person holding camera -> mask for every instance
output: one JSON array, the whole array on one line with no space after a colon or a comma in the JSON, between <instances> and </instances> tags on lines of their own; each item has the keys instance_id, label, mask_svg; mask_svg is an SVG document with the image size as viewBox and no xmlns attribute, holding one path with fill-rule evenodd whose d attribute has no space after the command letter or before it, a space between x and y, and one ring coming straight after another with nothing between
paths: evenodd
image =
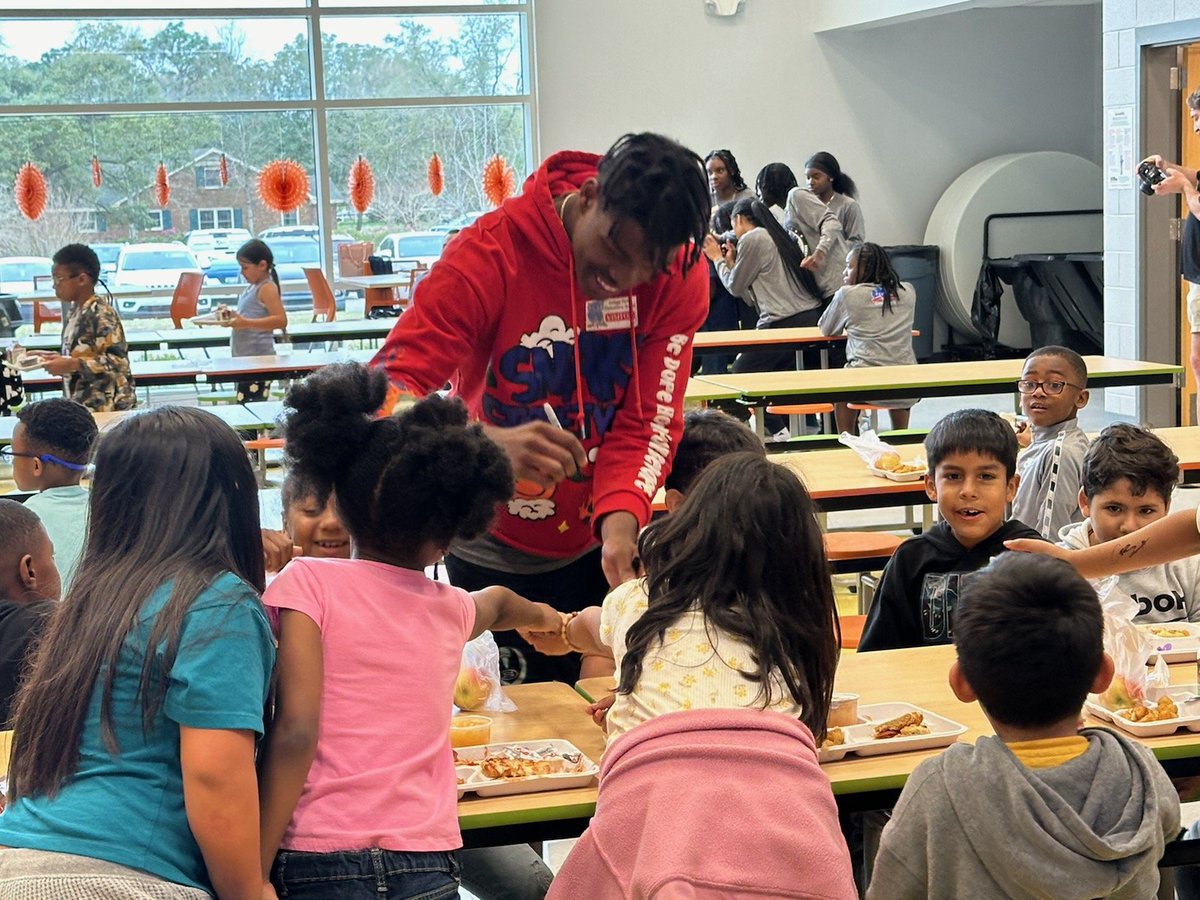
<instances>
[{"instance_id":1,"label":"person holding camera","mask_svg":"<svg viewBox=\"0 0 1200 900\"><path fill-rule=\"evenodd\" d=\"M1187 210L1181 241L1180 262L1180 274L1189 284L1187 299L1187 311L1191 334L1189 362L1196 379L1200 383L1200 188L1197 169L1165 161L1161 155L1153 154L1138 166L1138 175L1143 192L1161 195L1181 193ZM1186 102L1194 131L1200 134L1200 88L1187 97Z\"/></svg>"},{"instance_id":2,"label":"person holding camera","mask_svg":"<svg viewBox=\"0 0 1200 900\"><path fill-rule=\"evenodd\" d=\"M704 253L713 263L720 281L729 292L758 310L757 328L811 327L817 324L823 308L823 295L812 273L803 266L805 256L798 244L763 203L756 199L742 198L733 209L732 228L736 241L710 234L705 238ZM733 363L734 373L785 370L794 366L794 351L765 349L740 353ZM786 427L786 417L769 415L765 421L767 434L775 434Z\"/></svg>"}]
</instances>

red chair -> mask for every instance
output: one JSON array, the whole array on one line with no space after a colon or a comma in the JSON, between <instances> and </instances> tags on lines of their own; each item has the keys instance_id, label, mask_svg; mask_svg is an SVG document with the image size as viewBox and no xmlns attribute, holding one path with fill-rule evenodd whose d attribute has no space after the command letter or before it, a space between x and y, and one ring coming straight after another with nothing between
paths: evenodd
<instances>
[{"instance_id":1,"label":"red chair","mask_svg":"<svg viewBox=\"0 0 1200 900\"><path fill-rule=\"evenodd\" d=\"M336 315L336 299L322 269L313 267L303 269L304 274L312 295L313 305L313 313L312 322L334 322Z\"/></svg>"},{"instance_id":2,"label":"red chair","mask_svg":"<svg viewBox=\"0 0 1200 900\"><path fill-rule=\"evenodd\" d=\"M35 300L33 304L33 323L35 335L40 333L42 325L47 322L61 322L63 318L61 302L56 300L52 301L39 301ZM34 291L53 290L53 278L49 275L38 275L33 278Z\"/></svg>"},{"instance_id":3,"label":"red chair","mask_svg":"<svg viewBox=\"0 0 1200 900\"><path fill-rule=\"evenodd\" d=\"M865 626L866 615L851 615L847 616L839 616L841 635L841 649L857 649Z\"/></svg>"},{"instance_id":4,"label":"red chair","mask_svg":"<svg viewBox=\"0 0 1200 900\"><path fill-rule=\"evenodd\" d=\"M181 329L183 320L194 318L197 314L197 307L204 276L202 272L184 272L180 275L171 300L170 315L175 329Z\"/></svg>"}]
</instances>

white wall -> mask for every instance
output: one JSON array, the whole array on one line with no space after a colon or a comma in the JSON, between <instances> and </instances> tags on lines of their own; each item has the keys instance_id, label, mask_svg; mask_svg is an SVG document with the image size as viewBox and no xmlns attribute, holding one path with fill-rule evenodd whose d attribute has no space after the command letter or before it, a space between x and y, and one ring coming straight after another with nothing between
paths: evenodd
<instances>
[{"instance_id":1,"label":"white wall","mask_svg":"<svg viewBox=\"0 0 1200 900\"><path fill-rule=\"evenodd\" d=\"M1096 6L974 10L870 30L814 36L808 22L809 0L748 0L739 15L725 19L708 16L700 0L535 0L540 149L543 155L566 148L602 151L624 131L655 130L674 136L702 154L715 147L730 147L750 183L760 166L778 159L798 170L807 156L819 149L831 150L860 185L870 239L886 244L921 243L929 214L946 186L968 166L999 153L1055 148L1100 161L1100 11Z\"/></svg>"}]
</instances>

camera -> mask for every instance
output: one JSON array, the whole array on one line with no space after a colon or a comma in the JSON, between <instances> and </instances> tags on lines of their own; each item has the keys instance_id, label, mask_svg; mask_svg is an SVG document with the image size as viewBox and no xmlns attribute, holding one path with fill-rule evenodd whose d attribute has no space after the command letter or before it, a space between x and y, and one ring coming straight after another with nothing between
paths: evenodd
<instances>
[{"instance_id":1,"label":"camera","mask_svg":"<svg viewBox=\"0 0 1200 900\"><path fill-rule=\"evenodd\" d=\"M1148 160L1143 162L1138 166L1137 173L1140 191L1147 195L1153 195L1155 185L1167 179L1166 173L1152 162Z\"/></svg>"},{"instance_id":2,"label":"camera","mask_svg":"<svg viewBox=\"0 0 1200 900\"><path fill-rule=\"evenodd\" d=\"M737 235L733 230L729 230L718 235L718 240L723 250L728 247L732 247L736 248L737 242Z\"/></svg>"}]
</instances>

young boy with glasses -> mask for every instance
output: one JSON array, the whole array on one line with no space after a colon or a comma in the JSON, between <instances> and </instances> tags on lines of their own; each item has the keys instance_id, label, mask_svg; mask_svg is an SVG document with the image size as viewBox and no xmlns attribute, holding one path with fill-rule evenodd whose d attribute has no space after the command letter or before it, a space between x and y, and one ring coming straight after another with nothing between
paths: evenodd
<instances>
[{"instance_id":1,"label":"young boy with glasses","mask_svg":"<svg viewBox=\"0 0 1200 900\"><path fill-rule=\"evenodd\" d=\"M39 492L25 503L40 518L55 548L56 559L64 588L70 583L86 541L89 493L80 483L90 459L99 431L92 414L87 408L72 400L56 398L28 404L19 411L11 447L5 448L4 455L11 458L14 482L20 490Z\"/></svg>"},{"instance_id":2,"label":"young boy with glasses","mask_svg":"<svg viewBox=\"0 0 1200 900\"><path fill-rule=\"evenodd\" d=\"M1088 438L1077 423L1077 414L1088 402L1086 363L1078 353L1065 347L1052 345L1037 349L1027 357L1021 378L1017 383L1023 411L1031 426L1031 444L1021 456L1018 466L1020 481L1012 506L1012 517L1035 529L1047 540L1056 540L1062 527L1083 521L1077 499L1081 485L1083 461L1089 446Z\"/></svg>"}]
</instances>

